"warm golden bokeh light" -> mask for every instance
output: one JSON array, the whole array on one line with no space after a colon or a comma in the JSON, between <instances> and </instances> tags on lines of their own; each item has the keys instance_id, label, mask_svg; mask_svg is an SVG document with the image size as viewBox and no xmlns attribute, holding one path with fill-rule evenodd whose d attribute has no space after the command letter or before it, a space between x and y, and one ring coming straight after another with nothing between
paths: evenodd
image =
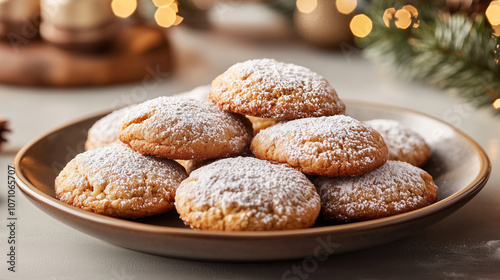
<instances>
[{"instance_id":1,"label":"warm golden bokeh light","mask_svg":"<svg viewBox=\"0 0 500 280\"><path fill-rule=\"evenodd\" d=\"M154 17L158 25L166 28L171 26L176 22L177 18L176 13L171 7L167 6L163 6L158 8L154 15Z\"/></svg>"},{"instance_id":2,"label":"warm golden bokeh light","mask_svg":"<svg viewBox=\"0 0 500 280\"><path fill-rule=\"evenodd\" d=\"M499 98L495 100L493 104L493 107L496 109L500 109L500 98Z\"/></svg>"},{"instance_id":3,"label":"warm golden bokeh light","mask_svg":"<svg viewBox=\"0 0 500 280\"><path fill-rule=\"evenodd\" d=\"M395 19L395 24L397 28L404 29L408 28L411 25L412 21L412 17L410 12L404 9L399 9L394 15Z\"/></svg>"},{"instance_id":4,"label":"warm golden bokeh light","mask_svg":"<svg viewBox=\"0 0 500 280\"><path fill-rule=\"evenodd\" d=\"M308 14L315 10L315 9L317 6L317 0L297 0L296 2L296 6L299 12Z\"/></svg>"},{"instance_id":5,"label":"warm golden bokeh light","mask_svg":"<svg viewBox=\"0 0 500 280\"><path fill-rule=\"evenodd\" d=\"M394 8L389 8L385 10L383 16L383 20L386 26L389 27L390 27L390 23L393 18L394 18L394 13L395 15L396 9Z\"/></svg>"},{"instance_id":6,"label":"warm golden bokeh light","mask_svg":"<svg viewBox=\"0 0 500 280\"><path fill-rule=\"evenodd\" d=\"M180 16L178 16L177 14L176 19L173 24L174 26L178 25L182 22L184 18Z\"/></svg>"},{"instance_id":7,"label":"warm golden bokeh light","mask_svg":"<svg viewBox=\"0 0 500 280\"><path fill-rule=\"evenodd\" d=\"M487 18L491 25L495 26L496 25L500 25L500 2L498 1L492 1L486 10L485 13Z\"/></svg>"},{"instance_id":8,"label":"warm golden bokeh light","mask_svg":"<svg viewBox=\"0 0 500 280\"><path fill-rule=\"evenodd\" d=\"M418 16L418 11L414 6L410 5L404 5L402 9L406 10L411 13L411 15L415 18L419 17Z\"/></svg>"},{"instance_id":9,"label":"warm golden bokeh light","mask_svg":"<svg viewBox=\"0 0 500 280\"><path fill-rule=\"evenodd\" d=\"M178 11L178 7L177 3L174 3L168 6L169 7L175 11L177 14L179 10Z\"/></svg>"},{"instance_id":10,"label":"warm golden bokeh light","mask_svg":"<svg viewBox=\"0 0 500 280\"><path fill-rule=\"evenodd\" d=\"M169 6L173 4L175 0L152 0L154 4L156 7Z\"/></svg>"},{"instance_id":11,"label":"warm golden bokeh light","mask_svg":"<svg viewBox=\"0 0 500 280\"><path fill-rule=\"evenodd\" d=\"M495 36L500 37L500 25L496 25L492 26L493 30L493 34L491 35Z\"/></svg>"},{"instance_id":12,"label":"warm golden bokeh light","mask_svg":"<svg viewBox=\"0 0 500 280\"><path fill-rule=\"evenodd\" d=\"M355 9L357 5L357 0L336 0L336 4L337 10L341 13L345 14L349 14L353 12Z\"/></svg>"},{"instance_id":13,"label":"warm golden bokeh light","mask_svg":"<svg viewBox=\"0 0 500 280\"><path fill-rule=\"evenodd\" d=\"M371 31L373 27L373 23L369 17L363 14L360 14L353 17L350 23L350 28L352 33L356 36L362 38L367 36Z\"/></svg>"},{"instance_id":14,"label":"warm golden bokeh light","mask_svg":"<svg viewBox=\"0 0 500 280\"><path fill-rule=\"evenodd\" d=\"M124 18L128 17L133 14L137 7L137 0L114 0L111 2L111 6L113 11L116 16Z\"/></svg>"}]
</instances>

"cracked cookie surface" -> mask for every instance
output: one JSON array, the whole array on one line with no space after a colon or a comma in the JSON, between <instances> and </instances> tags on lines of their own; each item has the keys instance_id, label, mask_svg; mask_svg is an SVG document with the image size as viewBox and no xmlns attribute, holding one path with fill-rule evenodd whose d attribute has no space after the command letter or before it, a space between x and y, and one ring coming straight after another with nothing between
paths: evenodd
<instances>
[{"instance_id":1,"label":"cracked cookie surface","mask_svg":"<svg viewBox=\"0 0 500 280\"><path fill-rule=\"evenodd\" d=\"M315 188L305 175L294 169L281 164L276 164L250 157L238 157L234 158L222 159L193 171L188 178L182 182L177 191L175 206L180 216L185 223L196 229L227 231L254 231L296 229L309 227L313 225L320 211L320 200Z\"/></svg>"},{"instance_id":2,"label":"cracked cookie surface","mask_svg":"<svg viewBox=\"0 0 500 280\"><path fill-rule=\"evenodd\" d=\"M364 175L348 177L319 177L314 182L317 187L321 198L322 208L321 213L325 219L337 222L350 222L380 218L410 211L429 205L435 202L437 198L438 189L431 176L423 170L408 163L390 160L384 165Z\"/></svg>"},{"instance_id":3,"label":"cracked cookie surface","mask_svg":"<svg viewBox=\"0 0 500 280\"><path fill-rule=\"evenodd\" d=\"M395 120L383 119L374 119L365 122L380 133L383 137L388 147L390 160L397 160L406 162L419 167L424 165L430 156L431 150L424 138L414 131Z\"/></svg>"},{"instance_id":4,"label":"cracked cookie surface","mask_svg":"<svg viewBox=\"0 0 500 280\"><path fill-rule=\"evenodd\" d=\"M257 158L269 160L275 162L285 163L303 172L311 175L334 176L341 176L360 175L366 173L375 168L384 164L387 160L388 152L387 147L381 135L370 127L350 117L341 115L327 117L307 118L281 122L259 132L253 139L251 145L251 150Z\"/></svg>"},{"instance_id":5,"label":"cracked cookie surface","mask_svg":"<svg viewBox=\"0 0 500 280\"><path fill-rule=\"evenodd\" d=\"M95 122L89 130L88 133L87 139L85 143L85 150L89 150L94 149L100 147L106 146L113 143L119 143L121 142L118 137L118 128L120 124L122 119L135 105L130 105L120 109L114 110L114 111Z\"/></svg>"},{"instance_id":6,"label":"cracked cookie surface","mask_svg":"<svg viewBox=\"0 0 500 280\"><path fill-rule=\"evenodd\" d=\"M288 63L279 62L273 59L255 59L235 64L225 72L214 79L208 98L213 101L222 109L233 112L255 117L277 119L282 120L343 114L345 110L345 105L331 86L322 76L304 67Z\"/></svg>"},{"instance_id":7,"label":"cracked cookie surface","mask_svg":"<svg viewBox=\"0 0 500 280\"><path fill-rule=\"evenodd\" d=\"M163 213L171 210L174 206L175 193L178 186L187 176L182 166L172 160L145 156L132 150L124 144L117 143L98 148L79 154L65 166L55 180L55 189L57 198L66 203L90 212L124 218L138 218Z\"/></svg>"},{"instance_id":8,"label":"cracked cookie surface","mask_svg":"<svg viewBox=\"0 0 500 280\"><path fill-rule=\"evenodd\" d=\"M181 160L198 159L198 160L236 156L248 149L253 133L250 121L243 116L224 111L209 101L200 100L173 96L175 97L160 97L142 103L137 106L124 117L119 129L119 137L121 141L127 144L133 149L143 154Z\"/></svg>"}]
</instances>

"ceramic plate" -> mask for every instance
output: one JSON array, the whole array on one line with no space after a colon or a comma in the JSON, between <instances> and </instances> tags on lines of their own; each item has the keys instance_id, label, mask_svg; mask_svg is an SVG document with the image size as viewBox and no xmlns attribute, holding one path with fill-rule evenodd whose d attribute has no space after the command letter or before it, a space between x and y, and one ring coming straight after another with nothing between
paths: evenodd
<instances>
[{"instance_id":1,"label":"ceramic plate","mask_svg":"<svg viewBox=\"0 0 500 280\"><path fill-rule=\"evenodd\" d=\"M360 120L379 118L385 118L397 120L410 127L425 137L433 150L429 161L424 167L433 177L439 189L438 202L424 208L395 216L369 221L338 225L328 225L318 222L314 227L306 229L268 232L216 232L192 230L184 226L175 212L136 220L127 220L108 217L87 212L60 202L55 198L54 187L54 179L67 162L83 149L87 131L95 121L103 115L96 116L74 122L46 134L24 147L17 155L14 161L17 175L17 183L22 192L40 209L62 222L80 231L113 244L135 250L158 255L190 259L220 261L256 261L294 259L329 254L337 254L361 249L385 243L407 236L446 217L464 205L480 191L489 177L491 166L486 154L471 138L449 125L429 116L403 108L357 101L347 101L347 114Z\"/></svg>"}]
</instances>

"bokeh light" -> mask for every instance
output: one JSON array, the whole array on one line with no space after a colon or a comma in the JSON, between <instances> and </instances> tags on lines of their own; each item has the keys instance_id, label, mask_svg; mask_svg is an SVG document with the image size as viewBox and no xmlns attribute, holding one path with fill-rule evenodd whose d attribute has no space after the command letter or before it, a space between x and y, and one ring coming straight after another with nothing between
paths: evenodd
<instances>
[{"instance_id":1,"label":"bokeh light","mask_svg":"<svg viewBox=\"0 0 500 280\"><path fill-rule=\"evenodd\" d=\"M317 0L297 0L296 2L296 6L299 12L308 14L315 10L317 6Z\"/></svg>"},{"instance_id":2,"label":"bokeh light","mask_svg":"<svg viewBox=\"0 0 500 280\"><path fill-rule=\"evenodd\" d=\"M411 15L415 18L419 17L418 16L418 11L414 6L410 5L404 5L402 9L406 10L411 13Z\"/></svg>"},{"instance_id":3,"label":"bokeh light","mask_svg":"<svg viewBox=\"0 0 500 280\"><path fill-rule=\"evenodd\" d=\"M400 29L406 29L411 26L414 28L419 28L420 22L418 19L418 10L414 6L410 5L404 5L401 9L397 10L393 7L386 9L382 17L384 23L387 27L391 27L391 22L394 21L395 26Z\"/></svg>"},{"instance_id":4,"label":"bokeh light","mask_svg":"<svg viewBox=\"0 0 500 280\"><path fill-rule=\"evenodd\" d=\"M412 17L411 13L407 10L403 9L400 9L394 14L395 22L396 27L402 29L406 29L411 25L412 21Z\"/></svg>"},{"instance_id":5,"label":"bokeh light","mask_svg":"<svg viewBox=\"0 0 500 280\"><path fill-rule=\"evenodd\" d=\"M493 104L493 107L496 109L500 109L500 98L499 98L495 100Z\"/></svg>"},{"instance_id":6,"label":"bokeh light","mask_svg":"<svg viewBox=\"0 0 500 280\"><path fill-rule=\"evenodd\" d=\"M175 1L176 0L152 0L155 6L157 7L168 6L172 5Z\"/></svg>"},{"instance_id":7,"label":"bokeh light","mask_svg":"<svg viewBox=\"0 0 500 280\"><path fill-rule=\"evenodd\" d=\"M390 8L389 8L384 11L383 18L384 24L388 27L390 27L390 22L393 20L394 16L395 12L396 14L396 9L392 7Z\"/></svg>"},{"instance_id":8,"label":"bokeh light","mask_svg":"<svg viewBox=\"0 0 500 280\"><path fill-rule=\"evenodd\" d=\"M488 7L485 12L487 18L491 25L495 26L496 25L500 25L500 1L492 1Z\"/></svg>"},{"instance_id":9,"label":"bokeh light","mask_svg":"<svg viewBox=\"0 0 500 280\"><path fill-rule=\"evenodd\" d=\"M355 9L357 5L357 0L336 0L336 7L339 12L344 14L348 14L352 13Z\"/></svg>"},{"instance_id":10,"label":"bokeh light","mask_svg":"<svg viewBox=\"0 0 500 280\"><path fill-rule=\"evenodd\" d=\"M111 7L115 15L122 18L126 18L128 17L134 13L137 7L137 0L113 0L111 3Z\"/></svg>"},{"instance_id":11,"label":"bokeh light","mask_svg":"<svg viewBox=\"0 0 500 280\"><path fill-rule=\"evenodd\" d=\"M174 26L178 25L182 22L184 18L180 16L176 15L176 19L173 24Z\"/></svg>"},{"instance_id":12,"label":"bokeh light","mask_svg":"<svg viewBox=\"0 0 500 280\"><path fill-rule=\"evenodd\" d=\"M350 23L350 28L352 33L357 37L362 38L367 36L371 31L373 27L373 23L369 17L363 14L360 14L353 17Z\"/></svg>"},{"instance_id":13,"label":"bokeh light","mask_svg":"<svg viewBox=\"0 0 500 280\"><path fill-rule=\"evenodd\" d=\"M496 25L492 26L493 30L493 34L491 35L495 36L500 37L500 25Z\"/></svg>"},{"instance_id":14,"label":"bokeh light","mask_svg":"<svg viewBox=\"0 0 500 280\"><path fill-rule=\"evenodd\" d=\"M176 13L171 7L167 6L162 6L157 9L157 10L154 15L154 17L158 25L166 28L171 26L175 23L176 19Z\"/></svg>"}]
</instances>

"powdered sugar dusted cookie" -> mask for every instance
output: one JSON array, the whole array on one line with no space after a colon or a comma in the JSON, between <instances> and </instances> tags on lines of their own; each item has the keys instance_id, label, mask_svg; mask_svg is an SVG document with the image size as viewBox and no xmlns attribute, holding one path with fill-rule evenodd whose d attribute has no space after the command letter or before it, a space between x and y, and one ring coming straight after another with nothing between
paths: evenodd
<instances>
[{"instance_id":1,"label":"powdered sugar dusted cookie","mask_svg":"<svg viewBox=\"0 0 500 280\"><path fill-rule=\"evenodd\" d=\"M253 134L250 122L243 116L227 112L220 109L211 102L179 97L160 97L140 104L125 117L119 128L119 134L120 140L139 152L145 154L174 159L201 159L218 158L238 155L248 148Z\"/></svg>"},{"instance_id":2,"label":"powdered sugar dusted cookie","mask_svg":"<svg viewBox=\"0 0 500 280\"><path fill-rule=\"evenodd\" d=\"M254 155L258 158L287 164L298 169L303 172L311 175L338 176L360 175L384 164L387 160L388 150L382 136L372 128L348 116L340 115L336 116L300 119L279 123L261 131L252 139L251 148Z\"/></svg>"},{"instance_id":3,"label":"powdered sugar dusted cookie","mask_svg":"<svg viewBox=\"0 0 500 280\"><path fill-rule=\"evenodd\" d=\"M115 143L107 146L98 148L79 154L67 164L57 177L55 183L56 196L63 202L95 213L124 218L138 218L163 213L173 208L176 189L187 176L183 168L173 160L163 159L142 155L132 150L124 144Z\"/></svg>"},{"instance_id":4,"label":"powdered sugar dusted cookie","mask_svg":"<svg viewBox=\"0 0 500 280\"><path fill-rule=\"evenodd\" d=\"M175 205L180 216L185 223L196 229L228 231L253 231L276 230L306 228L312 226L319 214L320 206L319 197L313 184L301 172L281 164L276 164L250 157L238 157L234 158L222 159L193 171L187 179L183 181L177 191Z\"/></svg>"},{"instance_id":5,"label":"powdered sugar dusted cookie","mask_svg":"<svg viewBox=\"0 0 500 280\"><path fill-rule=\"evenodd\" d=\"M381 119L375 119L364 122L379 132L383 137L389 149L389 160L398 160L406 162L416 166L423 166L430 156L431 151L424 138L414 131L395 120Z\"/></svg>"},{"instance_id":6,"label":"powdered sugar dusted cookie","mask_svg":"<svg viewBox=\"0 0 500 280\"><path fill-rule=\"evenodd\" d=\"M175 160L184 167L188 175L193 171L216 160L217 159L207 159L203 160Z\"/></svg>"},{"instance_id":7,"label":"powdered sugar dusted cookie","mask_svg":"<svg viewBox=\"0 0 500 280\"><path fill-rule=\"evenodd\" d=\"M105 146L117 142L119 143L120 141L118 137L118 127L122 119L135 105L131 105L126 107L116 110L100 119L94 123L92 127L89 129L87 139L85 145L85 150L90 150L95 148Z\"/></svg>"},{"instance_id":8,"label":"powdered sugar dusted cookie","mask_svg":"<svg viewBox=\"0 0 500 280\"><path fill-rule=\"evenodd\" d=\"M318 74L304 67L269 59L257 59L235 64L213 81L209 97L213 101L222 109L241 114L263 118L284 119L292 119L343 114L345 110L345 106L327 80Z\"/></svg>"},{"instance_id":9,"label":"powdered sugar dusted cookie","mask_svg":"<svg viewBox=\"0 0 500 280\"><path fill-rule=\"evenodd\" d=\"M275 124L281 121L277 119L263 118L261 118L249 116L246 116L250 121L252 124L254 135L255 135L262 130Z\"/></svg>"},{"instance_id":10,"label":"powdered sugar dusted cookie","mask_svg":"<svg viewBox=\"0 0 500 280\"><path fill-rule=\"evenodd\" d=\"M429 205L436 201L438 190L431 176L423 170L407 163L398 161L388 161L386 164L364 175L348 177L319 177L315 182L322 201L322 214L326 219L338 222L350 222L380 218L410 211Z\"/></svg>"}]
</instances>

